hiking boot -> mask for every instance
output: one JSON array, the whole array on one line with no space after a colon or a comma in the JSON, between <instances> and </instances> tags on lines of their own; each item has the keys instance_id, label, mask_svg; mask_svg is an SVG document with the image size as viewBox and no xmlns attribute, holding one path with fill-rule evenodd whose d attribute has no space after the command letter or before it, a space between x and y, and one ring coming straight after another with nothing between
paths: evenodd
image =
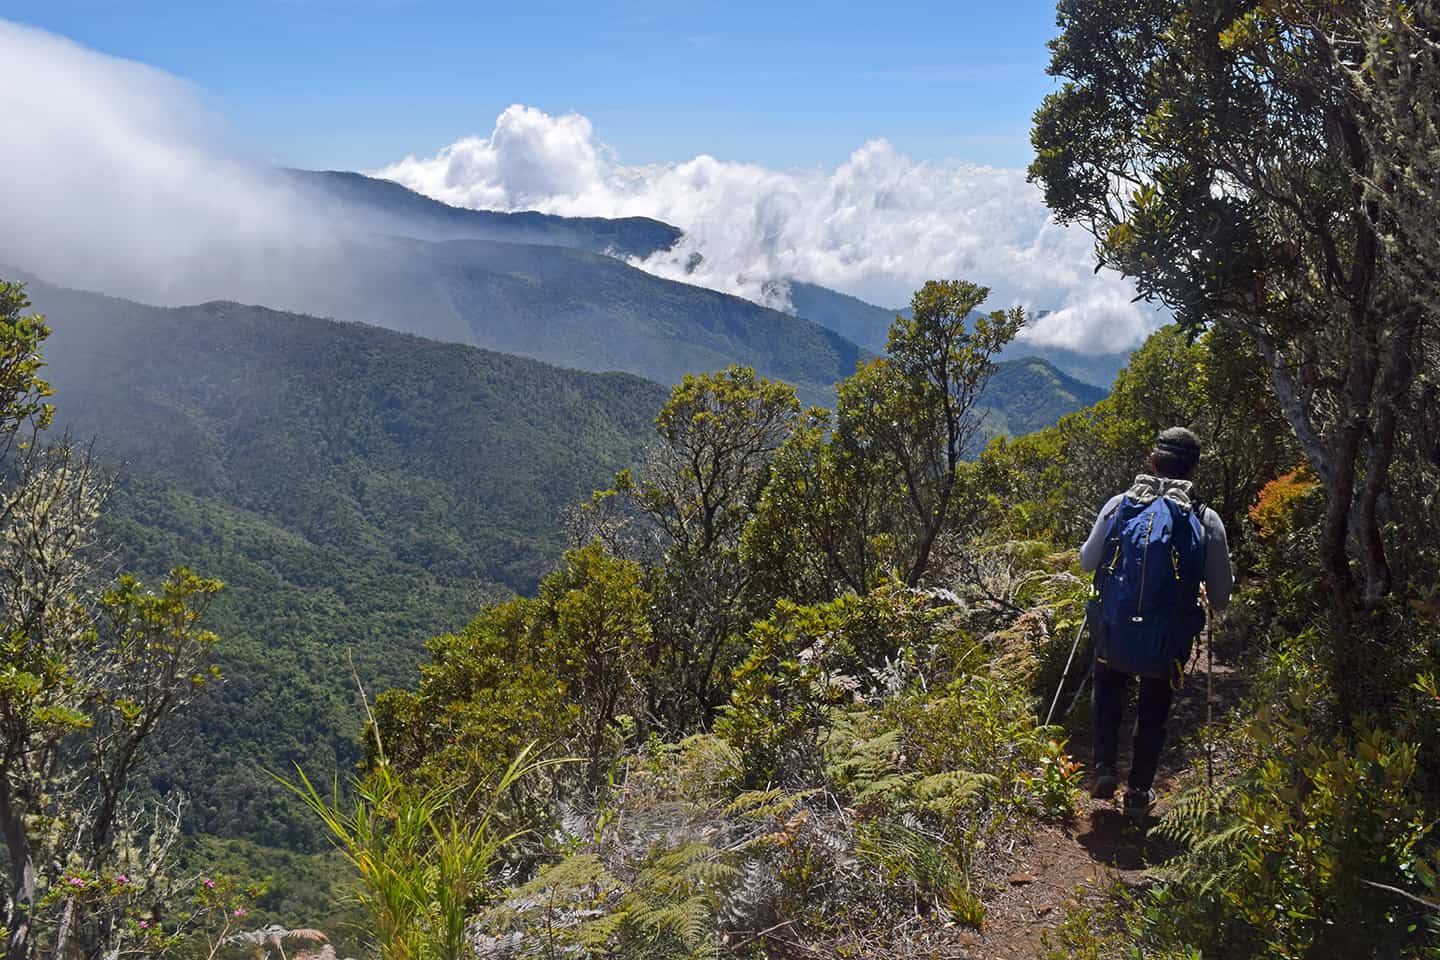
<instances>
[{"instance_id":1,"label":"hiking boot","mask_svg":"<svg viewBox=\"0 0 1440 960\"><path fill-rule=\"evenodd\" d=\"M1103 800L1112 799L1118 787L1118 780L1113 766L1106 764L1096 764L1096 775L1091 794L1093 798Z\"/></svg>"},{"instance_id":2,"label":"hiking boot","mask_svg":"<svg viewBox=\"0 0 1440 960\"><path fill-rule=\"evenodd\" d=\"M1147 818L1156 799L1156 795L1153 789L1140 790L1133 788L1128 788L1124 796L1123 808L1126 816L1137 820Z\"/></svg>"}]
</instances>

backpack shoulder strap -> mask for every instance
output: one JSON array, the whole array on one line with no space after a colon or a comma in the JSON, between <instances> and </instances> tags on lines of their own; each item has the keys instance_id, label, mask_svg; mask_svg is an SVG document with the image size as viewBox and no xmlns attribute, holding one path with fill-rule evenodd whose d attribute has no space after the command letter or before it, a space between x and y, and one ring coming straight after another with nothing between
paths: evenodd
<instances>
[{"instance_id":1,"label":"backpack shoulder strap","mask_svg":"<svg viewBox=\"0 0 1440 960\"><path fill-rule=\"evenodd\" d=\"M1209 532L1205 521L1207 511L1214 512L1202 499L1197 498L1192 501L1192 507L1200 532L1201 538L1200 543L1202 550L1208 548Z\"/></svg>"},{"instance_id":2,"label":"backpack shoulder strap","mask_svg":"<svg viewBox=\"0 0 1440 960\"><path fill-rule=\"evenodd\" d=\"M1122 494L1108 516L1101 560L1092 577L1092 584L1095 591L1100 592L1118 560L1121 535L1121 528L1132 513L1130 509L1134 502L1127 494Z\"/></svg>"}]
</instances>

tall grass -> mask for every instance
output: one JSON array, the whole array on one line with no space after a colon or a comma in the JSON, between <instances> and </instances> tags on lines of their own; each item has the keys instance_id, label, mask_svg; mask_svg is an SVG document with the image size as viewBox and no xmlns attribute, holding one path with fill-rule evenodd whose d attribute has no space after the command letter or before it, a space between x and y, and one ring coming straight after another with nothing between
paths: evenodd
<instances>
[{"instance_id":1,"label":"tall grass","mask_svg":"<svg viewBox=\"0 0 1440 960\"><path fill-rule=\"evenodd\" d=\"M555 761L531 761L531 746L519 752L492 790L481 814L467 816L463 811L477 809L474 794L457 802L454 789L416 790L383 760L369 776L352 781L352 797L343 799L337 782L327 799L297 765L297 781L277 778L320 818L336 847L356 869L362 884L358 899L383 960L465 960L473 955L466 929L469 920L490 895L490 871L504 850L526 831L503 833L496 826L500 800L520 779Z\"/></svg>"}]
</instances>

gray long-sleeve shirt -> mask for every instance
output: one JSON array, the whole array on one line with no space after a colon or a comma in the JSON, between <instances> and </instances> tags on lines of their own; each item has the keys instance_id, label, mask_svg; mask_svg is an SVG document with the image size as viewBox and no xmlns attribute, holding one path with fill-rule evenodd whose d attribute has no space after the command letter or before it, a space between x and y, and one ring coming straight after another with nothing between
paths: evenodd
<instances>
[{"instance_id":1,"label":"gray long-sleeve shirt","mask_svg":"<svg viewBox=\"0 0 1440 960\"><path fill-rule=\"evenodd\" d=\"M1135 483L1129 491L1110 498L1101 510L1089 535L1079 552L1083 572L1093 572L1098 568L1103 558L1105 540L1111 518L1127 494L1143 501L1163 496L1190 507L1190 482L1159 478L1143 474L1136 477ZM1227 606L1233 591L1234 578L1229 555L1227 535L1223 522L1215 511L1201 507L1200 519L1206 538L1204 581L1210 605L1216 612Z\"/></svg>"}]
</instances>

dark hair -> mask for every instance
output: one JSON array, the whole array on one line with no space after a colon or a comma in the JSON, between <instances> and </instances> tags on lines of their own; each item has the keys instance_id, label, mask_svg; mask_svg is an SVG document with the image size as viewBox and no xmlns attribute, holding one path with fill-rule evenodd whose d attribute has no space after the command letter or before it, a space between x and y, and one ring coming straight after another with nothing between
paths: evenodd
<instances>
[{"instance_id":1,"label":"dark hair","mask_svg":"<svg viewBox=\"0 0 1440 960\"><path fill-rule=\"evenodd\" d=\"M1173 427L1163 430L1158 436L1152 451L1152 458L1155 470L1164 477L1175 479L1186 479L1194 470L1200 459L1201 446L1199 438L1189 429L1182 427Z\"/></svg>"}]
</instances>

